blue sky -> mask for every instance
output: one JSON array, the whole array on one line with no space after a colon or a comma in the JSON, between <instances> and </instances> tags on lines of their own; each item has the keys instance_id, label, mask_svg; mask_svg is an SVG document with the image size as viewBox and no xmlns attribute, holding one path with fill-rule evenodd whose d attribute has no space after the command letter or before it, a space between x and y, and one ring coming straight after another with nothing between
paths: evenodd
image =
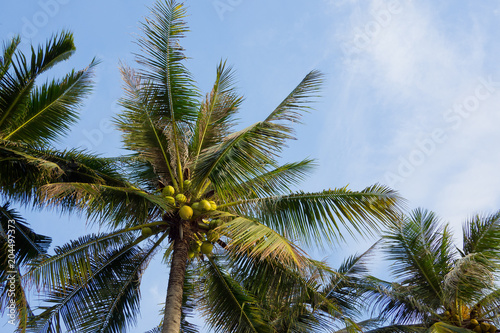
<instances>
[{"instance_id":1,"label":"blue sky","mask_svg":"<svg viewBox=\"0 0 500 333\"><path fill-rule=\"evenodd\" d=\"M246 99L241 112L242 126L264 118L311 69L318 69L325 73L326 81L321 98L313 111L304 118L304 125L297 127L299 140L291 142L283 160L298 160L307 156L318 159L319 167L301 189L307 191L345 186L358 190L375 183L384 183L398 190L408 201L408 208L424 207L433 210L452 224L458 236L461 222L472 214L480 212L490 213L500 208L500 150L496 147L500 141L500 68L498 61L500 42L498 38L500 6L498 1L327 0L297 1L204 0L188 1L190 34L182 43L191 59L187 64L204 92L210 88L218 61L225 58L237 70L238 84ZM110 120L119 110L116 101L121 95L121 83L118 68L120 61L133 65L134 39L139 32L139 22L146 14L153 1L40 0L36 1L8 1L0 13L0 35L3 40L15 33L22 35L25 45L40 43L62 28L73 31L77 48L75 56L51 72L57 75L74 68L84 68L94 56L102 61L96 71L96 88L82 110L80 123L57 145L61 148L81 146L108 156L121 154L120 136L110 125ZM143 305L138 326L131 332L143 332L159 320L157 303L163 302L168 271L155 262L143 283ZM37 231L53 236L55 246L90 230L79 217L60 216L54 212L30 212L25 214ZM345 254L366 249L372 241L360 242L355 245L339 245L336 251L313 251L319 257L329 256L335 266ZM10 332L9 326L0 321L1 331ZM383 271L381 262L373 271Z\"/></svg>"}]
</instances>

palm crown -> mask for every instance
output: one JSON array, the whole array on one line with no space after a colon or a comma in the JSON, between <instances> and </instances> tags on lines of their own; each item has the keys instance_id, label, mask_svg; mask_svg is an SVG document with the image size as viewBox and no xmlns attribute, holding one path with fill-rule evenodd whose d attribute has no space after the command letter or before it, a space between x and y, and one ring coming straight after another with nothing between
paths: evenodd
<instances>
[{"instance_id":1,"label":"palm crown","mask_svg":"<svg viewBox=\"0 0 500 333\"><path fill-rule=\"evenodd\" d=\"M233 71L222 62L217 68L215 82L211 91L203 99L184 64L185 56L179 42L187 30L184 22L185 10L182 4L167 0L156 5L150 18L143 24L143 37L138 41L143 50L137 59L139 67L136 71L124 65L121 69L125 85L125 95L121 102L124 110L115 120L123 135L123 144L132 154L114 159L106 159L73 151L70 161L74 167L49 184L37 188L35 201L56 205L64 210L79 210L113 230L108 233L85 236L56 250L56 255L42 257L26 277L47 290L49 303L32 324L37 331L49 332L59 327L61 317L68 328L81 332L121 332L135 320L138 307L140 276L154 255L161 252L170 269L162 332L179 332L183 310L189 302L186 292L186 264L191 256L191 263L211 263L213 270L205 269L206 280L228 286L227 279L212 252L225 256L225 261L236 263L242 260L295 270L314 265L291 239L308 244L330 241L340 235L341 226L352 232L368 232L394 217L400 197L386 187L375 185L358 192L345 188L309 193L291 191L310 171L314 161L309 159L279 165L278 160L287 140L293 139L292 125L298 122L307 105L318 93L322 74L312 70L264 120L235 132L235 117L242 101L233 86ZM249 320L227 321L231 332L268 331L269 327L253 307L244 307L246 295L225 287L229 301L240 306L231 309L227 302L220 307L221 312L232 310L234 319L243 316ZM225 323L213 320L213 327L223 330Z\"/></svg>"},{"instance_id":2,"label":"palm crown","mask_svg":"<svg viewBox=\"0 0 500 333\"><path fill-rule=\"evenodd\" d=\"M392 228L384 237L384 247L388 257L393 262L392 270L398 281L393 284L375 279L369 293L376 304L380 307L383 318L391 321L394 325L372 332L471 332L495 332L499 314L499 289L496 283L499 271L500 255L500 212L487 216L474 216L463 225L463 249L455 247L449 225L443 225L434 213L418 208Z\"/></svg>"}]
</instances>

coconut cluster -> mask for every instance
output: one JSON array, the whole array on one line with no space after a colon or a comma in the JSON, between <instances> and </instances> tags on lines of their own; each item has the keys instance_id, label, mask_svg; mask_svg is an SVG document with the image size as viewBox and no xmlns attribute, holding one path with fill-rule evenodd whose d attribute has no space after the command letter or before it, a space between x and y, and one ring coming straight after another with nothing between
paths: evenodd
<instances>
[{"instance_id":1,"label":"coconut cluster","mask_svg":"<svg viewBox=\"0 0 500 333\"><path fill-rule=\"evenodd\" d=\"M223 225L223 221L219 219L201 219L202 216L207 214L217 209L217 205L215 201L204 199L192 202L182 193L176 193L173 186L167 185L162 190L163 197L167 204L178 209L178 213L180 218L185 221L192 221L199 218L202 220L200 230L194 234L190 244L190 249L188 254L190 259L197 255L203 254L207 255L212 253L214 243L217 242L220 237L220 233L214 230ZM188 189L191 185L191 180L185 180L183 184L185 189Z\"/></svg>"},{"instance_id":2,"label":"coconut cluster","mask_svg":"<svg viewBox=\"0 0 500 333\"><path fill-rule=\"evenodd\" d=\"M188 252L188 257L190 259L201 254L207 255L211 254L213 250L213 246L219 239L221 235L217 229L223 225L223 220L217 219L207 220L203 219L202 222L210 229L204 233L195 233L193 238L190 244L190 248Z\"/></svg>"},{"instance_id":3,"label":"coconut cluster","mask_svg":"<svg viewBox=\"0 0 500 333\"><path fill-rule=\"evenodd\" d=\"M443 314L443 319L448 322L450 322L456 325L466 327L471 330L477 333L493 333L497 332L497 328L492 324L484 320L478 320L477 310L473 309L469 315L468 310L464 317L462 322L457 314L453 314L449 311L445 311Z\"/></svg>"}]
</instances>

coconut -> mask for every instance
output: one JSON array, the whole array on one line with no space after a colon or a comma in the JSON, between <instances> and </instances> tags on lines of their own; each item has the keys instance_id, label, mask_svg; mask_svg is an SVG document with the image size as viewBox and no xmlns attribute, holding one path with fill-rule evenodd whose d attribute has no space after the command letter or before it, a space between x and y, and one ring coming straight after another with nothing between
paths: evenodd
<instances>
[{"instance_id":1,"label":"coconut","mask_svg":"<svg viewBox=\"0 0 500 333\"><path fill-rule=\"evenodd\" d=\"M482 330L480 325L478 325L474 327L473 330L474 332L478 333L482 333Z\"/></svg>"},{"instance_id":2,"label":"coconut","mask_svg":"<svg viewBox=\"0 0 500 333\"><path fill-rule=\"evenodd\" d=\"M189 188L191 184L191 181L189 180L184 180L183 184L184 188Z\"/></svg>"},{"instance_id":3,"label":"coconut","mask_svg":"<svg viewBox=\"0 0 500 333\"><path fill-rule=\"evenodd\" d=\"M196 241L192 241L190 244L190 251L198 253L199 251L200 253L200 244Z\"/></svg>"},{"instance_id":4,"label":"coconut","mask_svg":"<svg viewBox=\"0 0 500 333\"><path fill-rule=\"evenodd\" d=\"M175 198L176 201L182 204L186 202L187 200L186 196L183 194L177 194Z\"/></svg>"},{"instance_id":5,"label":"coconut","mask_svg":"<svg viewBox=\"0 0 500 333\"><path fill-rule=\"evenodd\" d=\"M200 202L195 202L191 204L192 209L195 210L201 211L201 207Z\"/></svg>"},{"instance_id":6,"label":"coconut","mask_svg":"<svg viewBox=\"0 0 500 333\"><path fill-rule=\"evenodd\" d=\"M201 248L201 252L206 255L207 255L211 253L213 249L213 244L210 242L206 241L202 243Z\"/></svg>"},{"instance_id":7,"label":"coconut","mask_svg":"<svg viewBox=\"0 0 500 333\"><path fill-rule=\"evenodd\" d=\"M479 325L479 322L475 319L471 319L470 322L471 325L475 326Z\"/></svg>"},{"instance_id":8,"label":"coconut","mask_svg":"<svg viewBox=\"0 0 500 333\"><path fill-rule=\"evenodd\" d=\"M184 205L179 211L179 213L180 217L184 220L189 220L191 219L193 215L193 211L192 208L187 205Z\"/></svg>"},{"instance_id":9,"label":"coconut","mask_svg":"<svg viewBox=\"0 0 500 333\"><path fill-rule=\"evenodd\" d=\"M194 257L195 253L194 251L188 251L188 258L191 259Z\"/></svg>"},{"instance_id":10,"label":"coconut","mask_svg":"<svg viewBox=\"0 0 500 333\"><path fill-rule=\"evenodd\" d=\"M210 222L210 229L214 229L219 227L223 225L223 221L219 219L215 219Z\"/></svg>"},{"instance_id":11,"label":"coconut","mask_svg":"<svg viewBox=\"0 0 500 333\"><path fill-rule=\"evenodd\" d=\"M220 234L217 232L213 230L209 230L207 234L207 240L210 242L215 242L220 238Z\"/></svg>"},{"instance_id":12,"label":"coconut","mask_svg":"<svg viewBox=\"0 0 500 333\"><path fill-rule=\"evenodd\" d=\"M209 201L205 200L201 200L200 202L200 206L203 211L209 211L211 209L211 205L210 205Z\"/></svg>"},{"instance_id":13,"label":"coconut","mask_svg":"<svg viewBox=\"0 0 500 333\"><path fill-rule=\"evenodd\" d=\"M211 209L209 210L216 210L217 208L217 204L213 201L209 201L210 205L211 205Z\"/></svg>"},{"instance_id":14,"label":"coconut","mask_svg":"<svg viewBox=\"0 0 500 333\"><path fill-rule=\"evenodd\" d=\"M173 187L169 185L169 186L164 187L162 190L163 195L168 196L173 196L175 193L175 191L174 187Z\"/></svg>"},{"instance_id":15,"label":"coconut","mask_svg":"<svg viewBox=\"0 0 500 333\"><path fill-rule=\"evenodd\" d=\"M146 238L152 235L153 233L152 229L150 227L146 227L141 229L141 233L142 237L145 237Z\"/></svg>"},{"instance_id":16,"label":"coconut","mask_svg":"<svg viewBox=\"0 0 500 333\"><path fill-rule=\"evenodd\" d=\"M172 205L172 206L175 205L175 198L171 196L165 196L165 198L164 198L167 204Z\"/></svg>"},{"instance_id":17,"label":"coconut","mask_svg":"<svg viewBox=\"0 0 500 333\"><path fill-rule=\"evenodd\" d=\"M480 325L482 331L485 332L489 332L491 324L490 326L490 324L486 322L482 322Z\"/></svg>"},{"instance_id":18,"label":"coconut","mask_svg":"<svg viewBox=\"0 0 500 333\"><path fill-rule=\"evenodd\" d=\"M498 330L497 329L494 325L490 325L489 333L490 331L490 333L494 333Z\"/></svg>"}]
</instances>

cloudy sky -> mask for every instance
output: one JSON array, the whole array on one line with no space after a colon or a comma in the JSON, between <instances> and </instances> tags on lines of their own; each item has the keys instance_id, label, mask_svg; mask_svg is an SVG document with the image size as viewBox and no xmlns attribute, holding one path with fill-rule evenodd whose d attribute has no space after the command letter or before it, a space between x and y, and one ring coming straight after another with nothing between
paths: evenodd
<instances>
[{"instance_id":1,"label":"cloudy sky","mask_svg":"<svg viewBox=\"0 0 500 333\"><path fill-rule=\"evenodd\" d=\"M241 127L264 118L311 69L318 69L325 73L326 80L321 99L297 130L299 140L291 142L283 160L298 160L308 156L317 159L319 167L301 189L309 191L348 185L354 190L376 183L383 183L399 191L408 201L408 208L424 207L432 210L453 225L458 236L462 220L477 212L490 213L500 208L500 130L500 66L497 61L500 50L500 2L496 0L472 1L458 0L431 1L393 0L322 0L304 1L192 0L188 2L190 35L182 42L190 59L188 65L203 91L209 90L219 59L227 59L237 71L238 85L246 98L241 115ZM119 61L133 64L133 53L139 49L132 43L139 31L139 21L145 17L153 0L127 1L26 0L6 2L0 13L0 33L2 40L19 33L26 45L42 43L52 34L64 28L74 32L78 52L68 61L51 72L58 75L71 69L85 67L95 56L102 61L96 71L96 88L82 112L80 122L69 135L58 143L59 148L84 147L108 156L121 154L120 136L110 125L111 118L119 111L115 101L122 95L118 67ZM55 246L90 230L82 219L45 212L26 212L32 224L39 232L52 235ZM167 269L154 262L152 273L147 273L143 285L143 307L138 326L133 332L143 332L159 320L157 304L164 300ZM334 266L346 254L367 249L369 242L360 242L353 246L339 245L336 251L327 252ZM10 328L2 318L0 329L10 333Z\"/></svg>"}]
</instances>

